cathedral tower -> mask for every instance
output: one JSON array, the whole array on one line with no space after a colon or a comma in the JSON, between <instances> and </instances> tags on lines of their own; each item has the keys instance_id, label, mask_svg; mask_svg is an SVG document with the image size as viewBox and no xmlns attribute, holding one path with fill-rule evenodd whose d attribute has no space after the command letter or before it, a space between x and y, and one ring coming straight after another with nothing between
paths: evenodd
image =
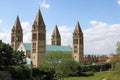
<instances>
[{"instance_id":1,"label":"cathedral tower","mask_svg":"<svg viewBox=\"0 0 120 80\"><path fill-rule=\"evenodd\" d=\"M74 30L73 37L73 49L72 53L75 60L81 63L83 63L83 54L84 56L83 52L84 46L83 37L83 33L80 27L80 25L78 21L77 23Z\"/></svg>"},{"instance_id":2,"label":"cathedral tower","mask_svg":"<svg viewBox=\"0 0 120 80\"><path fill-rule=\"evenodd\" d=\"M42 15L40 11L40 9L39 9L33 24L32 27L32 51L31 56L33 67L37 67L43 60L43 58L44 58L46 54L45 55L46 51L46 27L44 23Z\"/></svg>"},{"instance_id":3,"label":"cathedral tower","mask_svg":"<svg viewBox=\"0 0 120 80\"><path fill-rule=\"evenodd\" d=\"M59 31L57 27L57 25L56 25L52 35L51 42L52 45L61 45L61 37Z\"/></svg>"},{"instance_id":4,"label":"cathedral tower","mask_svg":"<svg viewBox=\"0 0 120 80\"><path fill-rule=\"evenodd\" d=\"M13 50L17 50L18 47L21 42L23 42L23 32L19 18L19 17L18 15L13 26L11 34L11 48L12 46Z\"/></svg>"}]
</instances>

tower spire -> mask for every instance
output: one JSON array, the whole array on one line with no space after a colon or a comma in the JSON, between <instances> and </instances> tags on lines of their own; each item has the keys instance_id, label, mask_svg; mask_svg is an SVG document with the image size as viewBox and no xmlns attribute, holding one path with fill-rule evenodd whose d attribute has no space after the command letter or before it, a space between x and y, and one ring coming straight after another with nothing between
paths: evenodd
<instances>
[{"instance_id":1,"label":"tower spire","mask_svg":"<svg viewBox=\"0 0 120 80\"><path fill-rule=\"evenodd\" d=\"M32 51L31 56L32 57L31 60L32 58L33 67L36 67L43 62L44 58L46 54L46 31L45 27L46 27L44 23L42 15L40 11L40 9L39 9L34 21L33 25L32 26L32 49L31 53Z\"/></svg>"},{"instance_id":2,"label":"tower spire","mask_svg":"<svg viewBox=\"0 0 120 80\"><path fill-rule=\"evenodd\" d=\"M35 24L39 25L37 26L44 25L44 23L43 18L41 12L39 7L38 12L35 19L34 24Z\"/></svg>"},{"instance_id":3,"label":"tower spire","mask_svg":"<svg viewBox=\"0 0 120 80\"><path fill-rule=\"evenodd\" d=\"M13 26L11 34L11 48L12 46L13 50L17 50L17 49L21 42L23 42L23 32L20 21L18 14L17 16Z\"/></svg>"},{"instance_id":4,"label":"tower spire","mask_svg":"<svg viewBox=\"0 0 120 80\"><path fill-rule=\"evenodd\" d=\"M61 45L61 38L57 25L56 25L53 32L51 40L51 44L54 45Z\"/></svg>"},{"instance_id":5,"label":"tower spire","mask_svg":"<svg viewBox=\"0 0 120 80\"><path fill-rule=\"evenodd\" d=\"M22 29L20 21L18 14L14 23L13 28L15 29L19 28Z\"/></svg>"},{"instance_id":6,"label":"tower spire","mask_svg":"<svg viewBox=\"0 0 120 80\"><path fill-rule=\"evenodd\" d=\"M56 36L60 36L60 34L57 26L56 24L52 35Z\"/></svg>"},{"instance_id":7,"label":"tower spire","mask_svg":"<svg viewBox=\"0 0 120 80\"><path fill-rule=\"evenodd\" d=\"M78 24L76 24L74 32L82 33L82 31L78 20L77 23Z\"/></svg>"}]
</instances>

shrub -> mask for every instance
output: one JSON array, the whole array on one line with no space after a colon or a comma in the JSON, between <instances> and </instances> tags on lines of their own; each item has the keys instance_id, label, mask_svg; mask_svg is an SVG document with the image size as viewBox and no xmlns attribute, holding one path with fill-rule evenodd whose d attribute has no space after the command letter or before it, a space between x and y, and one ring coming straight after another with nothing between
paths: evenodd
<instances>
[{"instance_id":1,"label":"shrub","mask_svg":"<svg viewBox=\"0 0 120 80\"><path fill-rule=\"evenodd\" d=\"M79 63L73 60L68 60L70 61L66 61L55 66L55 73L56 77L65 77L74 76L78 76L81 72L80 68L81 70L81 68Z\"/></svg>"},{"instance_id":2,"label":"shrub","mask_svg":"<svg viewBox=\"0 0 120 80\"><path fill-rule=\"evenodd\" d=\"M106 64L98 65L92 65L82 66L82 72L93 71L94 72L105 71L109 69L110 67L111 69L111 64L107 63Z\"/></svg>"},{"instance_id":3,"label":"shrub","mask_svg":"<svg viewBox=\"0 0 120 80\"><path fill-rule=\"evenodd\" d=\"M14 78L16 80L23 80L31 78L30 77L30 72L29 68L28 68L24 66L10 66L12 67L8 67L10 68L8 69L12 76L12 78Z\"/></svg>"},{"instance_id":4,"label":"shrub","mask_svg":"<svg viewBox=\"0 0 120 80\"><path fill-rule=\"evenodd\" d=\"M42 63L39 67L35 68L32 69L32 75L35 79L40 80L53 80L53 77L54 73L50 67L50 66L43 64Z\"/></svg>"}]
</instances>

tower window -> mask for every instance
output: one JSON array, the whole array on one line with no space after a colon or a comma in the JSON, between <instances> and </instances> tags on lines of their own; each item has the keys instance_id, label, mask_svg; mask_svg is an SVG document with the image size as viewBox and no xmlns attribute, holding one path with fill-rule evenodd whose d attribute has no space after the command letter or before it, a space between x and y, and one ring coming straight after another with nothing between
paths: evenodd
<instances>
[{"instance_id":1,"label":"tower window","mask_svg":"<svg viewBox=\"0 0 120 80\"><path fill-rule=\"evenodd\" d=\"M60 41L57 41L57 45L60 45Z\"/></svg>"},{"instance_id":2,"label":"tower window","mask_svg":"<svg viewBox=\"0 0 120 80\"><path fill-rule=\"evenodd\" d=\"M37 38L37 34L32 34L32 40L36 40Z\"/></svg>"},{"instance_id":3,"label":"tower window","mask_svg":"<svg viewBox=\"0 0 120 80\"><path fill-rule=\"evenodd\" d=\"M39 34L39 40L45 40L45 35L43 34Z\"/></svg>"},{"instance_id":4,"label":"tower window","mask_svg":"<svg viewBox=\"0 0 120 80\"><path fill-rule=\"evenodd\" d=\"M12 42L14 42L14 37L12 37Z\"/></svg>"},{"instance_id":5,"label":"tower window","mask_svg":"<svg viewBox=\"0 0 120 80\"><path fill-rule=\"evenodd\" d=\"M36 53L36 49L33 48L33 53Z\"/></svg>"},{"instance_id":6,"label":"tower window","mask_svg":"<svg viewBox=\"0 0 120 80\"><path fill-rule=\"evenodd\" d=\"M77 46L74 46L74 48L77 48Z\"/></svg>"},{"instance_id":7,"label":"tower window","mask_svg":"<svg viewBox=\"0 0 120 80\"><path fill-rule=\"evenodd\" d=\"M22 41L20 36L18 37L16 37L16 41L21 42Z\"/></svg>"},{"instance_id":8,"label":"tower window","mask_svg":"<svg viewBox=\"0 0 120 80\"><path fill-rule=\"evenodd\" d=\"M55 45L55 41L52 41L52 45Z\"/></svg>"},{"instance_id":9,"label":"tower window","mask_svg":"<svg viewBox=\"0 0 120 80\"><path fill-rule=\"evenodd\" d=\"M18 30L18 34L19 33L22 31Z\"/></svg>"},{"instance_id":10,"label":"tower window","mask_svg":"<svg viewBox=\"0 0 120 80\"><path fill-rule=\"evenodd\" d=\"M36 43L33 43L33 47L37 48L36 47Z\"/></svg>"},{"instance_id":11,"label":"tower window","mask_svg":"<svg viewBox=\"0 0 120 80\"><path fill-rule=\"evenodd\" d=\"M44 28L45 27L41 26L41 29L44 30Z\"/></svg>"},{"instance_id":12,"label":"tower window","mask_svg":"<svg viewBox=\"0 0 120 80\"><path fill-rule=\"evenodd\" d=\"M74 53L77 53L79 51L75 50L74 49Z\"/></svg>"},{"instance_id":13,"label":"tower window","mask_svg":"<svg viewBox=\"0 0 120 80\"><path fill-rule=\"evenodd\" d=\"M73 44L78 44L78 39L74 39Z\"/></svg>"},{"instance_id":14,"label":"tower window","mask_svg":"<svg viewBox=\"0 0 120 80\"><path fill-rule=\"evenodd\" d=\"M33 29L36 29L36 26L34 26Z\"/></svg>"}]
</instances>

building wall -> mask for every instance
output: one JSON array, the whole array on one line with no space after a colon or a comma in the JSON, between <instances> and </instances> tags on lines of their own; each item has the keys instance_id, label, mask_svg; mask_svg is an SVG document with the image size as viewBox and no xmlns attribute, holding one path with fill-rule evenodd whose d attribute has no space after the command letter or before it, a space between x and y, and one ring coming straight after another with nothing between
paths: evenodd
<instances>
[{"instance_id":1,"label":"building wall","mask_svg":"<svg viewBox=\"0 0 120 80\"><path fill-rule=\"evenodd\" d=\"M31 57L33 65L33 67L36 67L43 62L43 58L45 57L46 49L46 27L44 23L44 21L41 14L40 9L39 10L36 16L36 17L32 26L32 44Z\"/></svg>"},{"instance_id":2,"label":"building wall","mask_svg":"<svg viewBox=\"0 0 120 80\"><path fill-rule=\"evenodd\" d=\"M75 29L73 35L73 49L72 53L75 60L82 64L83 62L84 48L83 34L79 24L79 22L78 22L75 27Z\"/></svg>"}]
</instances>

